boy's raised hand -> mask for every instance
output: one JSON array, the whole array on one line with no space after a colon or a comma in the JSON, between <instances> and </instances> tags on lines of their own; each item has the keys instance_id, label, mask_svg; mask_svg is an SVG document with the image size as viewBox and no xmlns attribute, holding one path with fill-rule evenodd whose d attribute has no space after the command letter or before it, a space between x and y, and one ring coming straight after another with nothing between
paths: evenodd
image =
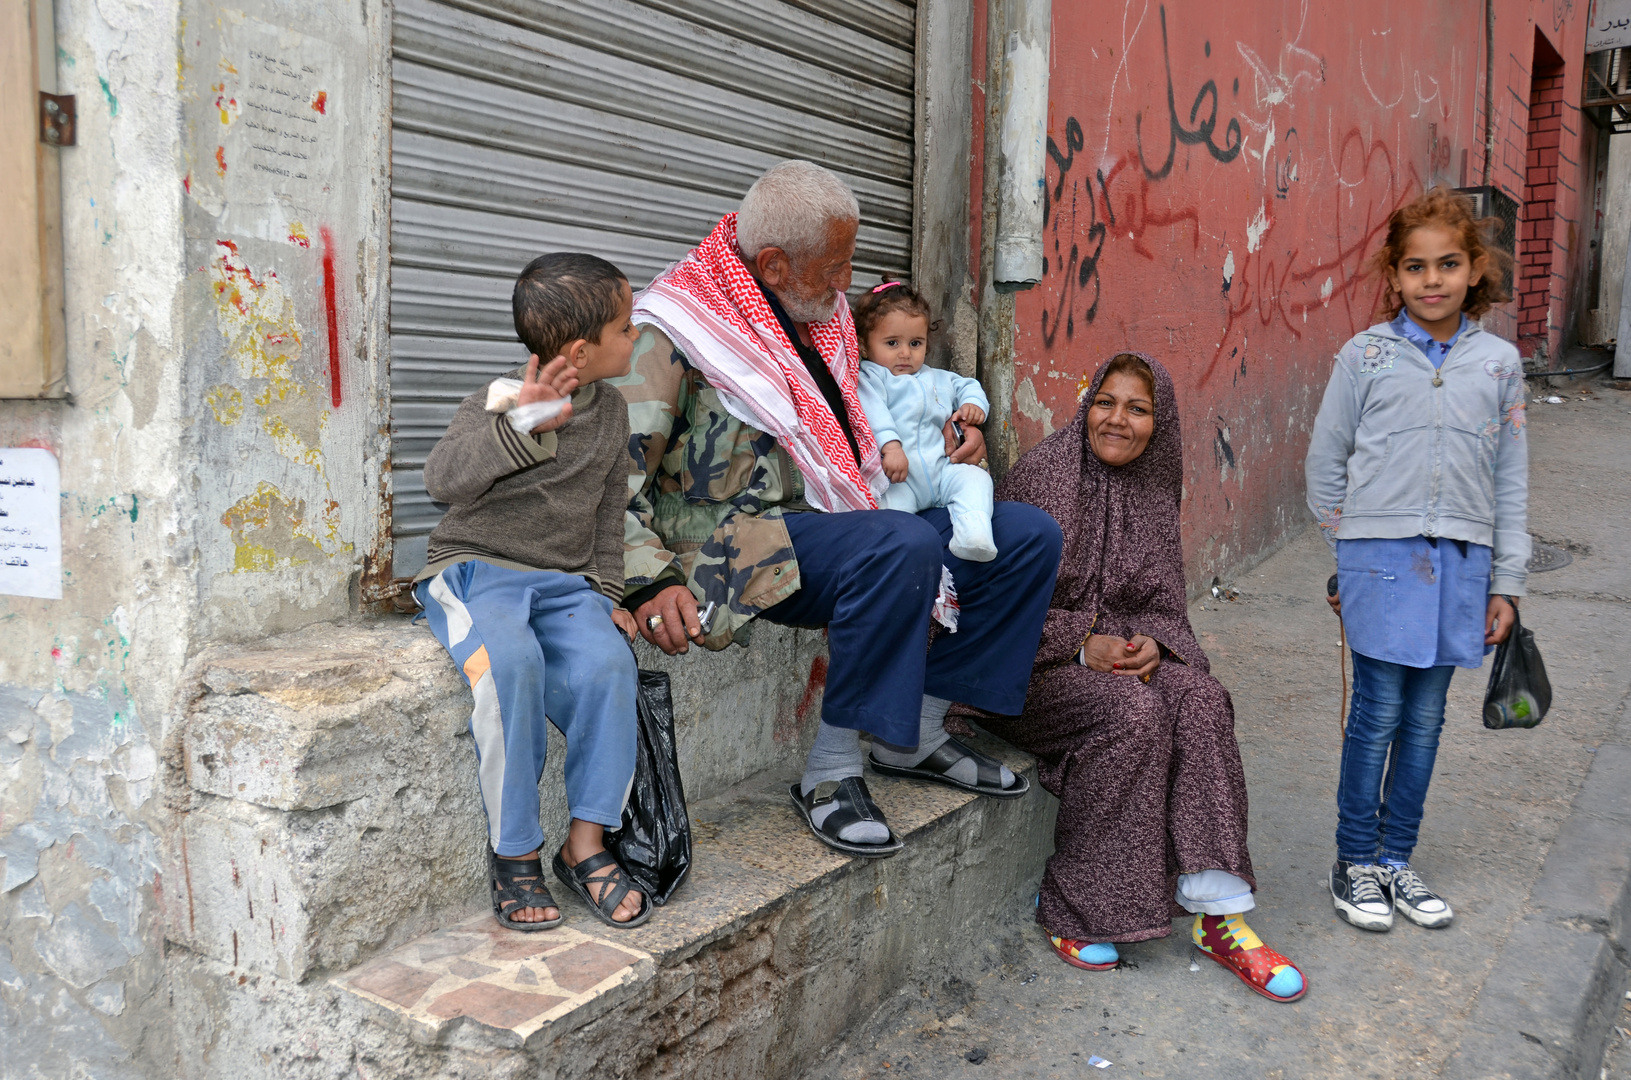
<instances>
[{"instance_id":1,"label":"boy's raised hand","mask_svg":"<svg viewBox=\"0 0 1631 1080\"><path fill-rule=\"evenodd\" d=\"M530 356L527 368L523 375L517 401L518 406L570 397L578 385L577 372L565 356L557 356L547 364L540 366L540 358L535 354ZM537 434L558 429L570 419L572 408L568 400L560 414L535 426L530 433Z\"/></svg>"}]
</instances>

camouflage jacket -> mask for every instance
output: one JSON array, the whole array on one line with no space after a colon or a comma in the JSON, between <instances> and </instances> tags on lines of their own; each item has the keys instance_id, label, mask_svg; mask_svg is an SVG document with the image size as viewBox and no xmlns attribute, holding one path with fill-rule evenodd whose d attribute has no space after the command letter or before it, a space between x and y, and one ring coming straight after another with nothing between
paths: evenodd
<instances>
[{"instance_id":1,"label":"camouflage jacket","mask_svg":"<svg viewBox=\"0 0 1631 1080\"><path fill-rule=\"evenodd\" d=\"M615 381L628 402L630 430L630 508L625 520L625 594L635 594L646 586L667 581L687 585L700 604L719 605L703 645L718 651L734 641L746 644L749 623L757 614L793 594L800 586L799 569L782 515L786 512L812 509L803 499L803 483L795 466L771 435L742 422L725 410L717 393L661 331L646 324L635 347L631 374Z\"/></svg>"}]
</instances>

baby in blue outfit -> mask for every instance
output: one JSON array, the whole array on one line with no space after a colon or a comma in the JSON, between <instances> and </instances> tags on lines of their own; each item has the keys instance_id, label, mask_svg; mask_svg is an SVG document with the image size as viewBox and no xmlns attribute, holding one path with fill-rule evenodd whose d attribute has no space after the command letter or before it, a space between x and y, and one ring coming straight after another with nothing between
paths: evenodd
<instances>
[{"instance_id":1,"label":"baby in blue outfit","mask_svg":"<svg viewBox=\"0 0 1631 1080\"><path fill-rule=\"evenodd\" d=\"M977 425L983 423L990 405L978 381L924 365L931 318L928 303L908 285L888 281L863 298L856 306L855 319L862 357L859 397L879 449L884 473L891 482L881 501L886 508L915 513L934 506L949 510L954 534L947 549L957 558L979 562L991 561L997 553L992 534L993 484L988 472L974 465L949 463L943 431L948 420Z\"/></svg>"}]
</instances>

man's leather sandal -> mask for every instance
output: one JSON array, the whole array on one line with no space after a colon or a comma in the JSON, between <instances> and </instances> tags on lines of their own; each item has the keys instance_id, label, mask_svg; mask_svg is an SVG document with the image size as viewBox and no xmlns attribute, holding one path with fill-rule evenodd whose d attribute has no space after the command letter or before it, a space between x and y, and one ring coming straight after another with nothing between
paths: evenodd
<instances>
[{"instance_id":1,"label":"man's leather sandal","mask_svg":"<svg viewBox=\"0 0 1631 1080\"><path fill-rule=\"evenodd\" d=\"M807 795L803 794L799 783L792 784L789 791L792 801L811 830L824 844L844 854L868 858L890 857L904 848L903 841L890 830L888 841L876 844L854 843L841 839L839 834L848 825L862 821L874 821L889 828L884 816L872 799L863 778L856 776L819 784ZM816 809L832 803L838 804L817 827L813 816Z\"/></svg>"},{"instance_id":2,"label":"man's leather sandal","mask_svg":"<svg viewBox=\"0 0 1631 1080\"><path fill-rule=\"evenodd\" d=\"M969 793L1003 799L1019 797L1027 793L1030 785L1025 777L1015 772L1013 785L1007 788L1001 786L1001 763L968 747L955 738L950 738L916 766L904 767L884 764L872 753L867 761L878 774L894 777L922 780L943 784ZM977 784L966 784L949 775L947 771L966 758L972 759L976 765Z\"/></svg>"}]
</instances>

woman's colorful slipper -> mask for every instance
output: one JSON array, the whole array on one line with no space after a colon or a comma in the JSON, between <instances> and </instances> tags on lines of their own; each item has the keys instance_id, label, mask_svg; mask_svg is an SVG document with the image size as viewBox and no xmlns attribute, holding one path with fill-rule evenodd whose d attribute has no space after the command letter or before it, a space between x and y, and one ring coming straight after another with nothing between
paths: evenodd
<instances>
[{"instance_id":1,"label":"woman's colorful slipper","mask_svg":"<svg viewBox=\"0 0 1631 1080\"><path fill-rule=\"evenodd\" d=\"M1277 1002L1294 1002L1307 992L1307 982L1302 972L1285 957L1264 944L1245 922L1240 913L1221 916L1197 915L1192 931L1192 941L1198 950L1234 973L1255 992Z\"/></svg>"},{"instance_id":2,"label":"woman's colorful slipper","mask_svg":"<svg viewBox=\"0 0 1631 1080\"><path fill-rule=\"evenodd\" d=\"M1119 953L1114 943L1094 943L1065 938L1050 934L1050 942L1055 952L1069 964L1087 970L1100 971L1114 969L1119 964Z\"/></svg>"}]
</instances>

